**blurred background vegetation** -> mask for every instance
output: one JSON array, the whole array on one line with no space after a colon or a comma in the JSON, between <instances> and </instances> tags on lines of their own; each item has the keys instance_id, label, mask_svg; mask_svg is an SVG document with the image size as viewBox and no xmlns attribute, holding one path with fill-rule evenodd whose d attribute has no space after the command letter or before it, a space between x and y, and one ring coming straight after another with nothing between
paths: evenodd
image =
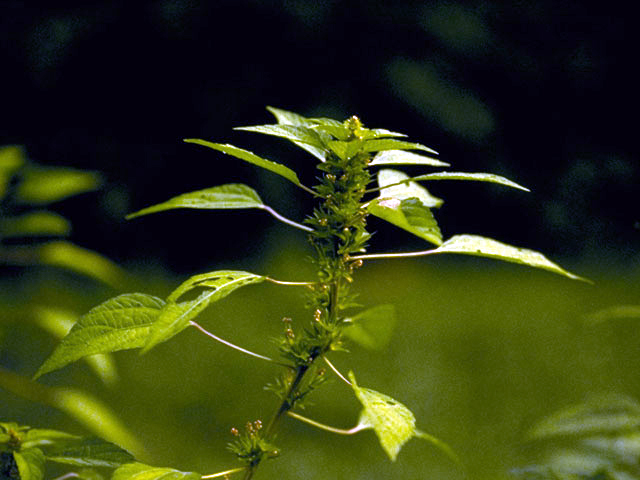
<instances>
[{"instance_id":1,"label":"blurred background vegetation","mask_svg":"<svg viewBox=\"0 0 640 480\"><path fill-rule=\"evenodd\" d=\"M312 208L308 199L277 177L224 156L181 143L185 136L238 144L293 167L307 184L314 183L314 159L282 143L230 130L235 126L271 122L264 105L339 119L358 114L367 126L397 130L435 149L458 170L500 173L532 189L529 194L482 185L438 183L431 189L447 203L436 215L446 236L473 232L542 251L564 266L597 282L594 287L482 259L435 258L369 264L359 274L357 287L363 304L396 303L399 323L389 346L381 352L354 351L334 359L345 371L353 367L361 384L389 394L414 410L420 427L452 444L476 478L501 478L514 468L542 461L542 446L525 442L529 429L551 413L607 392L639 399L640 329L629 313L607 322L589 320L589 315L607 306L640 304L638 181L640 176L634 123L629 118L639 105L636 81L629 71L638 41L631 4L592 4L587 2L323 1L63 1L46 4L7 0L0 2L0 56L3 111L0 145L21 145L25 163L88 172L86 188L47 201L3 201L0 313L0 367L29 378L56 344L33 306L76 314L121 291L144 291L162 297L189 274L221 268L237 268L300 281L311 276L304 234L286 229L259 212L217 213L177 211L124 223L124 214L184 192L239 180L257 189L268 204L297 220ZM209 473L233 463L224 448L230 427L270 412L276 401L261 389L273 370L188 331L144 357L128 352L115 355L119 380L99 380L87 365L77 364L41 379L49 386L74 386L108 402L145 446L147 462ZM336 439L289 422L281 436L282 458L265 466L264 478L457 478L462 474L438 452L417 441L409 444L392 465L376 447L373 435ZM265 284L238 292L205 315L204 324L222 337L269 355L273 349L264 339L279 334L283 315L302 321L307 316L296 293ZM56 410L0 389L0 420L84 432L87 426ZM121 265L100 264L96 257L80 257L87 267L80 273L67 262L12 262L6 248L60 245L61 239L85 252L97 252ZM351 426L358 410L355 400L336 382L319 394L311 415L332 424ZM44 208L56 214L49 232L7 234L7 219ZM373 251L421 248L420 242L374 221ZM34 175L13 168L7 196Z\"/></svg>"}]
</instances>

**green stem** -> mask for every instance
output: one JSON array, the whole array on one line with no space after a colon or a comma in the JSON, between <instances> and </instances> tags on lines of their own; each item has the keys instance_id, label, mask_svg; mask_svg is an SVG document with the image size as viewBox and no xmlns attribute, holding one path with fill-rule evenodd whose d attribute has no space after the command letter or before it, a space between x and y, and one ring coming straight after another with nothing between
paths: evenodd
<instances>
[{"instance_id":1,"label":"green stem","mask_svg":"<svg viewBox=\"0 0 640 480\"><path fill-rule=\"evenodd\" d=\"M369 427L362 425L358 425L350 429L343 429L332 427L327 425L308 418L291 411L288 411L287 415L298 420L313 426L320 429L333 433L344 435L352 435L356 433Z\"/></svg>"}]
</instances>

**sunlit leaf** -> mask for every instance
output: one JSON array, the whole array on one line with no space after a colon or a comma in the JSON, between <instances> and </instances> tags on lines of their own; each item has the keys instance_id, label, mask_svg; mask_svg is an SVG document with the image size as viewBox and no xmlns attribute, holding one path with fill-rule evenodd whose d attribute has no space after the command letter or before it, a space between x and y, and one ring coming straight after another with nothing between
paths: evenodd
<instances>
[{"instance_id":1,"label":"sunlit leaf","mask_svg":"<svg viewBox=\"0 0 640 480\"><path fill-rule=\"evenodd\" d=\"M438 154L438 152L424 145L395 139L371 139L365 141L363 144L363 151L368 152L377 152L389 150L419 150L428 152L434 154Z\"/></svg>"},{"instance_id":2,"label":"sunlit leaf","mask_svg":"<svg viewBox=\"0 0 640 480\"><path fill-rule=\"evenodd\" d=\"M395 307L389 304L376 306L359 313L347 319L348 325L343 331L345 336L355 342L367 348L374 349L382 349L387 345L390 339L396 323Z\"/></svg>"},{"instance_id":3,"label":"sunlit leaf","mask_svg":"<svg viewBox=\"0 0 640 480\"><path fill-rule=\"evenodd\" d=\"M144 346L150 331L151 326L158 317L165 304L163 300L149 295L138 293L130 293L121 295L108 300L92 309L78 320L69 333L56 348L52 354L39 369L34 378L63 367L85 356L116 351L125 349L140 348Z\"/></svg>"},{"instance_id":4,"label":"sunlit leaf","mask_svg":"<svg viewBox=\"0 0 640 480\"><path fill-rule=\"evenodd\" d=\"M300 181L295 172L289 168L280 164L260 157L249 151L231 145L214 143L199 139L185 139L184 142L198 144L230 155L248 162L277 174L300 186Z\"/></svg>"},{"instance_id":5,"label":"sunlit leaf","mask_svg":"<svg viewBox=\"0 0 640 480\"><path fill-rule=\"evenodd\" d=\"M565 276L572 279L584 281L590 283L590 281L567 271L549 260L541 253L532 250L511 246L485 237L464 234L466 235L457 235L452 237L437 248L431 253L454 253L493 258L509 262L521 264L542 269Z\"/></svg>"},{"instance_id":6,"label":"sunlit leaf","mask_svg":"<svg viewBox=\"0 0 640 480\"><path fill-rule=\"evenodd\" d=\"M479 181L495 183L526 191L529 192L530 190L504 177L497 175L485 173L448 172L439 172L435 173L422 175L412 178L412 180L417 181L440 180L464 180Z\"/></svg>"},{"instance_id":7,"label":"sunlit leaf","mask_svg":"<svg viewBox=\"0 0 640 480\"><path fill-rule=\"evenodd\" d=\"M621 395L605 395L595 397L582 404L570 406L546 418L537 424L529 433L529 438L538 440L562 436L583 436L599 434L614 434L624 432L629 432L640 427L640 405L632 398Z\"/></svg>"},{"instance_id":8,"label":"sunlit leaf","mask_svg":"<svg viewBox=\"0 0 640 480\"><path fill-rule=\"evenodd\" d=\"M118 467L124 464L133 462L135 459L130 453L114 444L95 437L90 437L46 452L46 458L51 461L64 464L83 467Z\"/></svg>"},{"instance_id":9,"label":"sunlit leaf","mask_svg":"<svg viewBox=\"0 0 640 480\"><path fill-rule=\"evenodd\" d=\"M139 463L132 463L123 465L115 470L111 480L200 480L201 476L199 473L191 472L184 472L169 468L154 467Z\"/></svg>"},{"instance_id":10,"label":"sunlit leaf","mask_svg":"<svg viewBox=\"0 0 640 480\"><path fill-rule=\"evenodd\" d=\"M306 118L296 113L272 107L267 107L267 110L273 114L280 125L300 126L304 126L308 127L313 124ZM294 141L294 144L310 153L321 161L325 161L325 151L324 147L318 147L302 142Z\"/></svg>"},{"instance_id":11,"label":"sunlit leaf","mask_svg":"<svg viewBox=\"0 0 640 480\"><path fill-rule=\"evenodd\" d=\"M189 325L189 321L193 319L210 304L224 298L235 290L243 286L264 281L264 277L241 271L218 271L192 277L175 290L168 298L168 302L163 308L158 318L153 325L148 339L142 352L146 352L156 345L167 340L183 330ZM207 289L194 300L178 303L174 302L187 291L197 287L203 287Z\"/></svg>"},{"instance_id":12,"label":"sunlit leaf","mask_svg":"<svg viewBox=\"0 0 640 480\"><path fill-rule=\"evenodd\" d=\"M78 319L78 315L72 312L46 306L37 306L32 309L35 322L42 328L52 334L55 338L60 339L67 335L74 324ZM83 359L105 384L114 385L118 378L115 362L110 354L97 354L84 357Z\"/></svg>"},{"instance_id":13,"label":"sunlit leaf","mask_svg":"<svg viewBox=\"0 0 640 480\"><path fill-rule=\"evenodd\" d=\"M17 465L20 476L20 480L42 480L44 477L44 469L45 457L42 451L37 448L31 448L29 449L24 449L13 453L15 461Z\"/></svg>"},{"instance_id":14,"label":"sunlit leaf","mask_svg":"<svg viewBox=\"0 0 640 480\"><path fill-rule=\"evenodd\" d=\"M362 142L356 141L347 142L343 141L329 141L328 144L330 150L334 153L340 158L344 160L351 158L362 149Z\"/></svg>"},{"instance_id":15,"label":"sunlit leaf","mask_svg":"<svg viewBox=\"0 0 640 480\"><path fill-rule=\"evenodd\" d=\"M0 367L0 387L33 402L43 404L62 411L99 436L124 447L137 456L142 456L146 454L145 448L119 419L112 409L96 398L80 390L69 388L46 387Z\"/></svg>"},{"instance_id":16,"label":"sunlit leaf","mask_svg":"<svg viewBox=\"0 0 640 480\"><path fill-rule=\"evenodd\" d=\"M291 141L310 145L320 149L324 149L324 144L321 138L320 133L313 129L308 127L303 126L283 125L277 124L275 125L265 125L241 127L234 128L234 130L238 130L247 131L280 137Z\"/></svg>"},{"instance_id":17,"label":"sunlit leaf","mask_svg":"<svg viewBox=\"0 0 640 480\"><path fill-rule=\"evenodd\" d=\"M100 186L101 180L97 173L61 167L40 167L30 166L22 171L22 180L16 188L16 200L26 204L43 205L55 202L78 194L95 190Z\"/></svg>"},{"instance_id":18,"label":"sunlit leaf","mask_svg":"<svg viewBox=\"0 0 640 480\"><path fill-rule=\"evenodd\" d=\"M141 210L128 215L126 218L130 219L149 214L174 209L183 208L206 209L235 209L262 208L265 206L256 191L243 184L227 184L210 188L183 194L172 198L167 201Z\"/></svg>"},{"instance_id":19,"label":"sunlit leaf","mask_svg":"<svg viewBox=\"0 0 640 480\"><path fill-rule=\"evenodd\" d=\"M191 277L171 293L167 299L169 301L176 301L189 290L199 287L206 287L214 289L224 296L227 295L237 288L250 284L263 282L265 277L248 272L242 271L222 270L196 275Z\"/></svg>"},{"instance_id":20,"label":"sunlit leaf","mask_svg":"<svg viewBox=\"0 0 640 480\"><path fill-rule=\"evenodd\" d=\"M349 379L357 398L363 406L359 422L360 426L373 429L377 436L382 447L392 461L395 461L400 450L407 441L414 437L425 439L442 450L454 460L458 461L456 456L449 446L445 443L430 435L415 429L415 416L405 405L386 395L370 389L358 386L353 373L349 371Z\"/></svg>"},{"instance_id":21,"label":"sunlit leaf","mask_svg":"<svg viewBox=\"0 0 640 480\"><path fill-rule=\"evenodd\" d=\"M436 208L442 206L443 200L432 195L428 190L412 180L408 175L401 171L389 169L383 169L378 172L377 178L380 189L379 198L393 198L401 200L412 198L417 198L425 207Z\"/></svg>"},{"instance_id":22,"label":"sunlit leaf","mask_svg":"<svg viewBox=\"0 0 640 480\"><path fill-rule=\"evenodd\" d=\"M115 288L121 288L123 284L127 281L126 273L116 264L105 257L95 252L65 241L54 241L41 246L34 250L39 263L65 269L94 278L107 284Z\"/></svg>"},{"instance_id":23,"label":"sunlit leaf","mask_svg":"<svg viewBox=\"0 0 640 480\"><path fill-rule=\"evenodd\" d=\"M406 137L407 135L401 133L390 131L386 129L365 129L366 131L364 137L366 138L370 137L373 138L396 137Z\"/></svg>"},{"instance_id":24,"label":"sunlit leaf","mask_svg":"<svg viewBox=\"0 0 640 480\"><path fill-rule=\"evenodd\" d=\"M3 218L0 224L2 236L7 237L48 236L65 236L69 234L71 229L70 222L60 215L52 212L42 211L34 211L19 216Z\"/></svg>"},{"instance_id":25,"label":"sunlit leaf","mask_svg":"<svg viewBox=\"0 0 640 480\"><path fill-rule=\"evenodd\" d=\"M367 210L369 213L386 221L415 235L436 245L442 244L442 235L435 219L430 209L426 207L416 198L401 200L391 198L389 199L376 199L369 203Z\"/></svg>"},{"instance_id":26,"label":"sunlit leaf","mask_svg":"<svg viewBox=\"0 0 640 480\"><path fill-rule=\"evenodd\" d=\"M450 165L437 159L402 150L386 150L378 152L370 163L370 166L385 165L418 165L441 166L445 167Z\"/></svg>"}]
</instances>

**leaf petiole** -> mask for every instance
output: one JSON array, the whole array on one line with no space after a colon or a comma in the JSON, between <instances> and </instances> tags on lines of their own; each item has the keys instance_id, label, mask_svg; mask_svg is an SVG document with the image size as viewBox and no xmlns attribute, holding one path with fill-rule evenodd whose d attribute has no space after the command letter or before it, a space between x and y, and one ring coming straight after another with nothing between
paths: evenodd
<instances>
[{"instance_id":1,"label":"leaf petiole","mask_svg":"<svg viewBox=\"0 0 640 480\"><path fill-rule=\"evenodd\" d=\"M246 467L240 467L232 469L208 475L204 475L200 478L202 479L209 479L223 477L236 473L238 473L246 470Z\"/></svg>"},{"instance_id":2,"label":"leaf petiole","mask_svg":"<svg viewBox=\"0 0 640 480\"><path fill-rule=\"evenodd\" d=\"M334 427L329 426L308 418L288 410L287 415L298 420L313 426L320 429L333 433L344 435L352 435L360 431L371 427L359 424L350 429L342 429Z\"/></svg>"}]
</instances>

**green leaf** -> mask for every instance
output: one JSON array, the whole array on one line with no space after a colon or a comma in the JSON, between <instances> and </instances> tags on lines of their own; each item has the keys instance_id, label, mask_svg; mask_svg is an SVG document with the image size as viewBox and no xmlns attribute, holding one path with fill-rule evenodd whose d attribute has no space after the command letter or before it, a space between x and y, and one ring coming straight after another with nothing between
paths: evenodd
<instances>
[{"instance_id":1,"label":"green leaf","mask_svg":"<svg viewBox=\"0 0 640 480\"><path fill-rule=\"evenodd\" d=\"M267 110L273 114L280 125L301 126L308 127L312 126L312 122L308 119L296 113L267 106ZM325 151L324 147L317 147L302 142L294 141L294 144L310 153L321 161L325 161Z\"/></svg>"},{"instance_id":2,"label":"green leaf","mask_svg":"<svg viewBox=\"0 0 640 480\"><path fill-rule=\"evenodd\" d=\"M348 142L342 141L329 141L328 144L329 149L334 153L340 158L344 160L351 158L362 149L362 142L358 141L352 141Z\"/></svg>"},{"instance_id":3,"label":"green leaf","mask_svg":"<svg viewBox=\"0 0 640 480\"><path fill-rule=\"evenodd\" d=\"M596 396L583 403L565 408L538 423L529 433L528 437L532 440L548 439L563 436L583 436L599 434L613 435L632 431L640 427L640 405L633 399L623 395L611 394Z\"/></svg>"},{"instance_id":4,"label":"green leaf","mask_svg":"<svg viewBox=\"0 0 640 480\"><path fill-rule=\"evenodd\" d=\"M23 148L19 146L6 146L4 147L0 147L0 199L2 199L6 194L9 183L14 174L23 166L26 160Z\"/></svg>"},{"instance_id":5,"label":"green leaf","mask_svg":"<svg viewBox=\"0 0 640 480\"><path fill-rule=\"evenodd\" d=\"M114 471L111 480L200 480L201 476L199 473L191 472L184 472L169 468L154 467L140 463L129 463L121 466Z\"/></svg>"},{"instance_id":6,"label":"green leaf","mask_svg":"<svg viewBox=\"0 0 640 480\"><path fill-rule=\"evenodd\" d=\"M438 154L438 152L428 147L421 144L392 139L372 139L370 140L366 140L363 144L363 151L368 152L377 152L389 150L419 150L426 151L433 154Z\"/></svg>"},{"instance_id":7,"label":"green leaf","mask_svg":"<svg viewBox=\"0 0 640 480\"><path fill-rule=\"evenodd\" d=\"M241 127L233 128L236 130L246 131L281 137L293 142L297 142L310 145L320 149L326 148L319 132L311 128L303 126L283 125L277 124L275 125L264 125Z\"/></svg>"},{"instance_id":8,"label":"green leaf","mask_svg":"<svg viewBox=\"0 0 640 480\"><path fill-rule=\"evenodd\" d=\"M227 184L223 185L187 193L172 198L167 201L141 210L128 215L126 218L130 219L149 214L179 208L212 209L232 209L263 208L264 204L256 192L249 187L243 184Z\"/></svg>"},{"instance_id":9,"label":"green leaf","mask_svg":"<svg viewBox=\"0 0 640 480\"><path fill-rule=\"evenodd\" d=\"M100 176L96 173L61 167L53 167L29 166L22 171L23 179L18 185L16 191L16 200L23 203L38 205L43 205L59 201L63 199L83 193L95 190L100 186L101 182Z\"/></svg>"},{"instance_id":10,"label":"green leaf","mask_svg":"<svg viewBox=\"0 0 640 480\"><path fill-rule=\"evenodd\" d=\"M45 457L42 451L36 447L19 451L13 452L14 458L17 465L20 476L20 480L42 480L44 477L44 469Z\"/></svg>"},{"instance_id":11,"label":"green leaf","mask_svg":"<svg viewBox=\"0 0 640 480\"><path fill-rule=\"evenodd\" d=\"M586 316L586 319L592 322L602 322L610 320L625 319L640 319L640 305L617 305L615 306L609 307L592 313Z\"/></svg>"},{"instance_id":12,"label":"green leaf","mask_svg":"<svg viewBox=\"0 0 640 480\"><path fill-rule=\"evenodd\" d=\"M442 235L435 219L429 208L425 207L417 198L413 198L402 200L392 198L390 199L376 199L369 203L366 210L371 214L384 220L415 235L436 245L442 244Z\"/></svg>"},{"instance_id":13,"label":"green leaf","mask_svg":"<svg viewBox=\"0 0 640 480\"><path fill-rule=\"evenodd\" d=\"M105 467L114 468L135 461L134 457L128 452L114 444L95 437L89 437L73 444L66 445L48 452L46 455L47 460L53 461L59 463L82 467Z\"/></svg>"},{"instance_id":14,"label":"green leaf","mask_svg":"<svg viewBox=\"0 0 640 480\"><path fill-rule=\"evenodd\" d=\"M63 268L84 275L94 278L107 284L115 288L120 288L126 281L127 275L120 267L110 260L103 256L95 252L65 241L54 241L41 246L33 250L40 264Z\"/></svg>"},{"instance_id":15,"label":"green leaf","mask_svg":"<svg viewBox=\"0 0 640 480\"><path fill-rule=\"evenodd\" d=\"M367 388L359 387L356 382L353 372L349 372L349 378L356 396L364 408L360 415L359 426L366 428L372 428L376 434L382 447L392 461L395 461L400 450L407 441L414 437L425 439L440 449L457 462L457 458L449 446L445 443L430 435L415 429L415 415L404 405L391 397Z\"/></svg>"},{"instance_id":16,"label":"green leaf","mask_svg":"<svg viewBox=\"0 0 640 480\"><path fill-rule=\"evenodd\" d=\"M238 288L247 285L264 281L265 277L248 272L242 271L223 270L205 273L193 276L183 283L168 296L167 301L174 302L191 289L199 287L205 287L212 288L222 294L222 298Z\"/></svg>"},{"instance_id":17,"label":"green leaf","mask_svg":"<svg viewBox=\"0 0 640 480\"><path fill-rule=\"evenodd\" d=\"M428 190L420 185L412 181L410 177L403 172L397 170L387 169L383 169L378 172L378 184L381 189L379 195L380 198L393 198L401 200L411 198L418 198L425 207L436 208L442 206L443 200L430 194Z\"/></svg>"},{"instance_id":18,"label":"green leaf","mask_svg":"<svg viewBox=\"0 0 640 480\"><path fill-rule=\"evenodd\" d=\"M70 222L60 215L52 212L42 211L34 211L19 216L4 218L1 224L1 232L3 237L47 236L65 236L69 234L71 229Z\"/></svg>"},{"instance_id":19,"label":"green leaf","mask_svg":"<svg viewBox=\"0 0 640 480\"><path fill-rule=\"evenodd\" d=\"M359 313L345 320L349 322L343 332L346 337L359 344L367 348L378 350L384 348L388 343L390 339L396 323L395 306L390 305L379 305Z\"/></svg>"},{"instance_id":20,"label":"green leaf","mask_svg":"<svg viewBox=\"0 0 640 480\"><path fill-rule=\"evenodd\" d=\"M425 156L402 150L386 150L377 153L369 165L371 166L384 165L420 165L441 166L445 167L450 165L435 158Z\"/></svg>"},{"instance_id":21,"label":"green leaf","mask_svg":"<svg viewBox=\"0 0 640 480\"><path fill-rule=\"evenodd\" d=\"M58 339L62 339L70 330L78 319L78 315L72 312L60 309L49 307L37 306L32 309L35 323ZM94 372L106 385L114 385L117 381L118 375L115 363L113 357L108 354L98 354L84 357L84 359Z\"/></svg>"},{"instance_id":22,"label":"green leaf","mask_svg":"<svg viewBox=\"0 0 640 480\"><path fill-rule=\"evenodd\" d=\"M25 434L23 438L22 448L26 449L36 447L45 447L56 445L67 444L73 441L78 441L81 437L61 431L48 429L29 429Z\"/></svg>"},{"instance_id":23,"label":"green leaf","mask_svg":"<svg viewBox=\"0 0 640 480\"><path fill-rule=\"evenodd\" d=\"M300 181L295 172L289 168L280 164L260 157L249 151L231 145L214 143L199 139L184 139L184 142L198 144L230 155L275 173L287 179L293 183L299 186L301 185Z\"/></svg>"},{"instance_id":24,"label":"green leaf","mask_svg":"<svg viewBox=\"0 0 640 480\"><path fill-rule=\"evenodd\" d=\"M412 178L412 180L417 181L440 180L464 180L479 181L495 183L511 187L529 192L530 190L504 177L498 175L483 173L450 172L449 172L439 172L435 173L422 175Z\"/></svg>"},{"instance_id":25,"label":"green leaf","mask_svg":"<svg viewBox=\"0 0 640 480\"><path fill-rule=\"evenodd\" d=\"M138 293L122 294L97 306L81 317L51 355L40 368L34 378L63 367L85 356L116 351L125 349L140 348L144 346L154 321L158 318L165 304L163 300L149 295Z\"/></svg>"},{"instance_id":26,"label":"green leaf","mask_svg":"<svg viewBox=\"0 0 640 480\"><path fill-rule=\"evenodd\" d=\"M243 286L264 281L264 277L241 271L220 271L196 276L189 279L170 295L168 302L162 310L159 317L152 327L150 334L141 353L145 353L156 345L169 339L189 326L189 322L210 304L224 298L235 290ZM194 300L180 303L174 303L179 297L189 290L197 287L205 287L207 290Z\"/></svg>"},{"instance_id":27,"label":"green leaf","mask_svg":"<svg viewBox=\"0 0 640 480\"><path fill-rule=\"evenodd\" d=\"M590 280L581 277L567 271L549 260L541 253L528 249L511 246L486 237L466 235L457 235L452 237L437 248L431 253L456 253L493 258L509 262L521 264L546 270L576 280L580 280L591 284Z\"/></svg>"}]
</instances>

